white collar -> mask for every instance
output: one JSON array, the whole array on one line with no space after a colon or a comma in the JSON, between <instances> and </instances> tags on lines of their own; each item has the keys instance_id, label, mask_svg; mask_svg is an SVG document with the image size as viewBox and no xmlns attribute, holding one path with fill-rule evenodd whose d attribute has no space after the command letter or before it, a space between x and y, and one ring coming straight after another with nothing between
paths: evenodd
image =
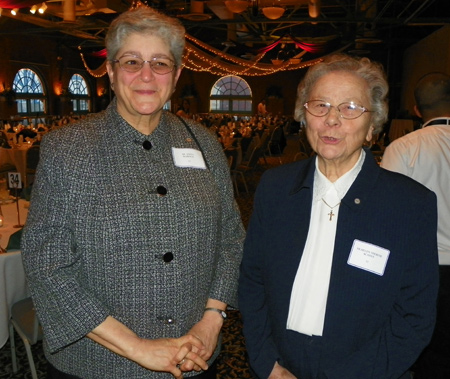
<instances>
[{"instance_id":1,"label":"white collar","mask_svg":"<svg viewBox=\"0 0 450 379\"><path fill-rule=\"evenodd\" d=\"M333 183L321 172L318 166L318 156L315 161L316 167L314 178L313 197L314 201L320 201L324 196L327 192L331 186L334 186L337 192L339 198L342 199L345 195L355 180L362 168L362 166L366 156L364 149L361 149L361 153L359 159L351 169L339 178Z\"/></svg>"}]
</instances>

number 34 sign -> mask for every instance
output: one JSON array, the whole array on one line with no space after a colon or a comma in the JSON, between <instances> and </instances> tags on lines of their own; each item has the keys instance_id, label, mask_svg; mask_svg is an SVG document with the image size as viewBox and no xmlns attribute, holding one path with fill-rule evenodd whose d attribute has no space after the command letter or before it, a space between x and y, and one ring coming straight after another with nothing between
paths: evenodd
<instances>
[{"instance_id":1,"label":"number 34 sign","mask_svg":"<svg viewBox=\"0 0 450 379\"><path fill-rule=\"evenodd\" d=\"M8 185L10 189L20 189L22 188L22 184L21 175L19 172L8 172Z\"/></svg>"}]
</instances>

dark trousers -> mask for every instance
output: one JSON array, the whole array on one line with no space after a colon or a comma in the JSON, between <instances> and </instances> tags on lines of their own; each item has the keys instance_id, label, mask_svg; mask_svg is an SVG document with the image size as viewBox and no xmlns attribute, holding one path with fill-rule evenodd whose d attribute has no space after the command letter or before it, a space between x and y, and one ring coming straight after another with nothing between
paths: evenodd
<instances>
[{"instance_id":1,"label":"dark trousers","mask_svg":"<svg viewBox=\"0 0 450 379\"><path fill-rule=\"evenodd\" d=\"M437 305L437 316L435 329L430 344L424 350L411 370L414 371L414 379L446 379L450 378L450 266L439 266L440 279L439 290Z\"/></svg>"},{"instance_id":2,"label":"dark trousers","mask_svg":"<svg viewBox=\"0 0 450 379\"><path fill-rule=\"evenodd\" d=\"M48 362L47 373L47 379L83 379L76 376L71 375L60 371L53 366L49 363ZM208 370L198 375L190 377L190 378L201 379L216 379L217 373L217 365L215 361L209 368Z\"/></svg>"}]
</instances>

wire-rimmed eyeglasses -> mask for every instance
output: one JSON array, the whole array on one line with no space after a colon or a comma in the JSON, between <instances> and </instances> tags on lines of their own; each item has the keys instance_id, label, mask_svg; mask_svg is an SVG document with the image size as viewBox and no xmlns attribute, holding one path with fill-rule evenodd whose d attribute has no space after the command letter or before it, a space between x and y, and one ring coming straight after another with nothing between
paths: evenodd
<instances>
[{"instance_id":1,"label":"wire-rimmed eyeglasses","mask_svg":"<svg viewBox=\"0 0 450 379\"><path fill-rule=\"evenodd\" d=\"M111 61L115 63L118 63L120 68L125 71L133 73L141 70L146 62L149 63L151 70L155 73L161 75L167 74L173 71L176 66L174 61L169 58L165 57L154 57L149 60L144 60L138 57L134 56L127 56L127 55Z\"/></svg>"},{"instance_id":2,"label":"wire-rimmed eyeglasses","mask_svg":"<svg viewBox=\"0 0 450 379\"><path fill-rule=\"evenodd\" d=\"M339 113L340 117L346 119L355 119L359 117L366 112L372 112L364 107L354 103L355 102L345 102L338 105L334 106L327 102L320 100L310 100L303 105L309 113L314 116L318 117L322 117L328 115L332 107L336 108Z\"/></svg>"}]
</instances>

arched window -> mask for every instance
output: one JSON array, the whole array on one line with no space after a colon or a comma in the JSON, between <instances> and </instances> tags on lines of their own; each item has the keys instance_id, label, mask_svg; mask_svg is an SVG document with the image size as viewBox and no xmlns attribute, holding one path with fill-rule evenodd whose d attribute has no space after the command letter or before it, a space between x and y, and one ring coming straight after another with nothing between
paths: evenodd
<instances>
[{"instance_id":1,"label":"arched window","mask_svg":"<svg viewBox=\"0 0 450 379\"><path fill-rule=\"evenodd\" d=\"M16 97L18 114L23 117L27 117L28 119L33 118L35 123L41 122L41 116L43 119L46 108L46 100L42 82L38 75L30 69L20 69L16 74L13 83L13 89L16 93Z\"/></svg>"},{"instance_id":2,"label":"arched window","mask_svg":"<svg viewBox=\"0 0 450 379\"><path fill-rule=\"evenodd\" d=\"M73 110L74 114L87 114L90 109L90 105L89 92L86 81L82 76L78 74L74 74L71 78L69 82L69 86L68 88L72 98Z\"/></svg>"},{"instance_id":3,"label":"arched window","mask_svg":"<svg viewBox=\"0 0 450 379\"><path fill-rule=\"evenodd\" d=\"M249 86L245 80L237 76L228 75L218 80L214 85L211 91L210 98L210 113L223 113L243 115L252 115L252 94Z\"/></svg>"}]
</instances>

